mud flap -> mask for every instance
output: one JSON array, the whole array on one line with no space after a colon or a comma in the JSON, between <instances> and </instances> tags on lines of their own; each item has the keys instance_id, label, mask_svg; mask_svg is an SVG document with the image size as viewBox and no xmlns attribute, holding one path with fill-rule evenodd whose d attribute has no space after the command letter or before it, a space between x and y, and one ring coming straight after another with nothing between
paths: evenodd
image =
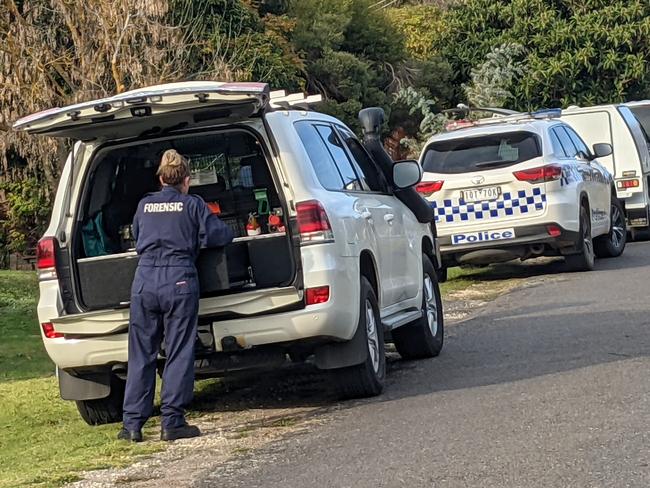
<instances>
[{"instance_id":1,"label":"mud flap","mask_svg":"<svg viewBox=\"0 0 650 488\"><path fill-rule=\"evenodd\" d=\"M111 373L109 369L95 370L91 372L85 372L81 375L73 375L63 370L57 368L57 376L59 380L60 395L63 400L88 400L105 398L109 396L111 389L110 385Z\"/></svg>"},{"instance_id":2,"label":"mud flap","mask_svg":"<svg viewBox=\"0 0 650 488\"><path fill-rule=\"evenodd\" d=\"M357 327L355 334L349 341L331 343L321 346L315 350L315 364L317 368L324 370L343 368L357 365L362 363L366 360L368 353L368 346L365 332L361 327Z\"/></svg>"}]
</instances>

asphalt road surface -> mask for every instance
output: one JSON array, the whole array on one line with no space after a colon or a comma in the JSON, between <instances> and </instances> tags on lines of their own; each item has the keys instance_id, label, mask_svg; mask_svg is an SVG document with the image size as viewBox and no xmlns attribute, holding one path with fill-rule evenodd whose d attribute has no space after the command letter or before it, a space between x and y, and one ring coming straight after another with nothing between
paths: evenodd
<instances>
[{"instance_id":1,"label":"asphalt road surface","mask_svg":"<svg viewBox=\"0 0 650 488\"><path fill-rule=\"evenodd\" d=\"M385 394L376 399L345 404L322 425L288 438L207 475L197 486L244 487L523 487L650 487L650 243L633 243L621 258L598 261L594 273L557 274L557 279L522 288L494 301L472 319L448 327L445 347L440 358L416 362L395 361L392 365ZM532 268L534 274L556 273L558 264Z\"/></svg>"}]
</instances>

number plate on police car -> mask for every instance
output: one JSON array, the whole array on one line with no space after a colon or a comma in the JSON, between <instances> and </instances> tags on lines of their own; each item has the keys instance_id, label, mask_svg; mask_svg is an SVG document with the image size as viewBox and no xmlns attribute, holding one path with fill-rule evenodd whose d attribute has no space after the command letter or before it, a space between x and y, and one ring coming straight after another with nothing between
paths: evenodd
<instances>
[{"instance_id":1,"label":"number plate on police car","mask_svg":"<svg viewBox=\"0 0 650 488\"><path fill-rule=\"evenodd\" d=\"M513 239L516 237L514 228L508 228L506 229L498 229L487 231L469 232L465 233L453 234L451 237L451 241L452 245L460 245L475 244L492 241Z\"/></svg>"},{"instance_id":2,"label":"number plate on police car","mask_svg":"<svg viewBox=\"0 0 650 488\"><path fill-rule=\"evenodd\" d=\"M461 200L467 203L479 202L484 201L497 199L501 195L502 191L500 186L493 186L491 187L487 187L472 189L465 189L460 192Z\"/></svg>"}]
</instances>

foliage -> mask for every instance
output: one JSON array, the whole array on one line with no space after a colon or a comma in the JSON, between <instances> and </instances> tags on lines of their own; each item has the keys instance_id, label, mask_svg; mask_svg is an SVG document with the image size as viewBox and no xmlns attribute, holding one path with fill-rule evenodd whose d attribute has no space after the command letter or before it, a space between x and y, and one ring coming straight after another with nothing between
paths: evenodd
<instances>
[{"instance_id":1,"label":"foliage","mask_svg":"<svg viewBox=\"0 0 650 488\"><path fill-rule=\"evenodd\" d=\"M436 101L427 99L425 95L411 87L408 87L401 90L394 95L394 100L396 104L400 104L408 108L409 115L420 118L420 123L417 132L414 137L407 137L400 142L407 147L410 154L417 155L426 141L434 135L444 130L447 119L444 115L435 111Z\"/></svg>"},{"instance_id":2,"label":"foliage","mask_svg":"<svg viewBox=\"0 0 650 488\"><path fill-rule=\"evenodd\" d=\"M398 27L405 37L405 47L408 53L416 59L427 60L437 55L437 40L446 35L447 29L444 20L444 10L437 6L432 4L423 4L419 5L410 5L399 8L387 9L386 14L392 23Z\"/></svg>"},{"instance_id":3,"label":"foliage","mask_svg":"<svg viewBox=\"0 0 650 488\"><path fill-rule=\"evenodd\" d=\"M463 86L468 100L473 106L488 107L503 107L508 100L512 98L512 89L516 80L523 75L524 70L519 59L524 53L523 45L507 43L502 45L492 48L485 61L471 71L471 83Z\"/></svg>"},{"instance_id":4,"label":"foliage","mask_svg":"<svg viewBox=\"0 0 650 488\"><path fill-rule=\"evenodd\" d=\"M35 178L28 178L20 181L0 184L0 191L5 194L3 211L4 217L0 223L0 229L6 237L6 251L11 252L33 252L36 242L41 235L46 226L50 211L50 202L47 188Z\"/></svg>"},{"instance_id":5,"label":"foliage","mask_svg":"<svg viewBox=\"0 0 650 488\"><path fill-rule=\"evenodd\" d=\"M456 87L470 80L472 68L478 66L493 47L508 43L520 43L525 49L525 71L513 89L512 108L525 109L547 106L586 105L644 98L650 95L650 68L646 61L650 55L650 3L646 0L571 0L560 2L549 0L469 0L452 6L445 16L447 32L437 40L441 53L452 65L457 75L454 80ZM457 96L462 99L462 94L458 91Z\"/></svg>"}]
</instances>

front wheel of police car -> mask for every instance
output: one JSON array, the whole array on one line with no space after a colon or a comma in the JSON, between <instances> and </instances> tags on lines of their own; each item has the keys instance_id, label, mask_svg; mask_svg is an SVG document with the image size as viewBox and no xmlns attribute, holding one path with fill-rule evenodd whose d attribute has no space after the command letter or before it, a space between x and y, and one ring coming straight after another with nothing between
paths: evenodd
<instances>
[{"instance_id":1,"label":"front wheel of police car","mask_svg":"<svg viewBox=\"0 0 650 488\"><path fill-rule=\"evenodd\" d=\"M611 204L610 219L611 221L609 234L597 237L594 242L596 256L600 258L617 257L621 255L625 249L627 237L626 221L623 207L619 200L613 197Z\"/></svg>"},{"instance_id":2,"label":"front wheel of police car","mask_svg":"<svg viewBox=\"0 0 650 488\"><path fill-rule=\"evenodd\" d=\"M565 258L567 266L574 271L589 271L594 269L595 259L594 245L591 233L591 221L589 216L589 212L585 204L582 204L580 208L580 232L581 239L577 246L579 250L578 254L569 255Z\"/></svg>"}]
</instances>

